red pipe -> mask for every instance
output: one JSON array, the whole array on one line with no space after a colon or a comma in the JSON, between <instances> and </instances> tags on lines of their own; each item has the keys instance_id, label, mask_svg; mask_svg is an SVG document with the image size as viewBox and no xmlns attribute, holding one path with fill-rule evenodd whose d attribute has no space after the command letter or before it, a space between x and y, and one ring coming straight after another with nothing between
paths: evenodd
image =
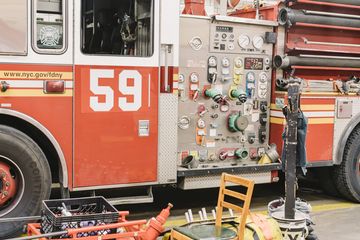
<instances>
[{"instance_id":1,"label":"red pipe","mask_svg":"<svg viewBox=\"0 0 360 240\"><path fill-rule=\"evenodd\" d=\"M146 224L146 220L139 220L135 221L131 221L119 223L110 224L99 226L86 227L82 228L72 229L68 229L68 235L73 237L77 234L83 232L98 231L106 229L112 229L116 228L127 227L135 225L141 225Z\"/></svg>"}]
</instances>

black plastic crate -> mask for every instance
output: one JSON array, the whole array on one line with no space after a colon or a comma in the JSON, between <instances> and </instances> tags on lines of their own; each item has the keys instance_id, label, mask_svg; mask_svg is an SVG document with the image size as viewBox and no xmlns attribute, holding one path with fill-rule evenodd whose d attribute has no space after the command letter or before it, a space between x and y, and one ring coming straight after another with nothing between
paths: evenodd
<instances>
[{"instance_id":1,"label":"black plastic crate","mask_svg":"<svg viewBox=\"0 0 360 240\"><path fill-rule=\"evenodd\" d=\"M67 199L57 200L51 200L43 201L42 209L41 232L44 233L49 233L61 231L71 228L79 228L89 226L96 226L113 223L117 222L119 217L118 212L113 206L102 197L92 197L88 198ZM83 233L78 235L78 237L84 237L90 234L92 236L101 234L105 232L93 232L91 233ZM62 211L64 204L67 210L71 213L71 216L63 216ZM67 238L68 236L64 235L59 238ZM110 231L106 229L106 233L110 233Z\"/></svg>"}]
</instances>

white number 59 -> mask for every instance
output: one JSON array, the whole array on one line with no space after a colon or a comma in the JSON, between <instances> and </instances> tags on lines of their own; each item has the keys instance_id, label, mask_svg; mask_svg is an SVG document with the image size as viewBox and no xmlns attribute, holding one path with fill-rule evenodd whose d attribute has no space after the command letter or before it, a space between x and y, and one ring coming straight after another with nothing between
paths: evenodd
<instances>
[{"instance_id":1,"label":"white number 59","mask_svg":"<svg viewBox=\"0 0 360 240\"><path fill-rule=\"evenodd\" d=\"M142 77L140 73L136 70L123 70L119 75L119 90L125 97L119 97L118 102L118 107L123 111L129 112L130 111L137 111L141 108L142 104ZM90 91L97 96L90 96L90 108L96 112L104 112L111 111L114 106L114 91L111 87L107 86L99 86L99 78L110 79L114 79L115 70L97 69L90 69ZM99 102L99 95L105 96L105 102ZM132 78L134 82L133 86L128 86L128 80ZM128 102L126 96L133 96L133 102Z\"/></svg>"}]
</instances>

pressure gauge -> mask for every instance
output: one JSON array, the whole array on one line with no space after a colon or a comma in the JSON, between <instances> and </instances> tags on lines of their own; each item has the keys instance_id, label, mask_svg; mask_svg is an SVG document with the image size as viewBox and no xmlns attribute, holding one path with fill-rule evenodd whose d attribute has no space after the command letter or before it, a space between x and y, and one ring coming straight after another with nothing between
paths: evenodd
<instances>
[{"instance_id":1,"label":"pressure gauge","mask_svg":"<svg viewBox=\"0 0 360 240\"><path fill-rule=\"evenodd\" d=\"M190 81L193 83L198 83L199 82L199 78L197 74L196 73L192 73L190 77Z\"/></svg>"},{"instance_id":2,"label":"pressure gauge","mask_svg":"<svg viewBox=\"0 0 360 240\"><path fill-rule=\"evenodd\" d=\"M185 81L185 76L183 74L179 74L179 83L184 83Z\"/></svg>"},{"instance_id":3,"label":"pressure gauge","mask_svg":"<svg viewBox=\"0 0 360 240\"><path fill-rule=\"evenodd\" d=\"M208 61L208 65L211 67L216 67L217 65L217 61L216 57L212 56L210 57L209 57Z\"/></svg>"},{"instance_id":4,"label":"pressure gauge","mask_svg":"<svg viewBox=\"0 0 360 240\"><path fill-rule=\"evenodd\" d=\"M253 39L253 45L256 49L260 49L262 48L264 44L264 40L263 37L259 36L255 36Z\"/></svg>"},{"instance_id":5,"label":"pressure gauge","mask_svg":"<svg viewBox=\"0 0 360 240\"><path fill-rule=\"evenodd\" d=\"M198 128L203 129L206 127L205 121L201 119L199 119L197 123Z\"/></svg>"},{"instance_id":6,"label":"pressure gauge","mask_svg":"<svg viewBox=\"0 0 360 240\"><path fill-rule=\"evenodd\" d=\"M250 44L250 38L246 35L240 35L238 38L238 43L240 47L244 49L245 48Z\"/></svg>"},{"instance_id":7,"label":"pressure gauge","mask_svg":"<svg viewBox=\"0 0 360 240\"><path fill-rule=\"evenodd\" d=\"M248 74L247 72L247 80L250 82L255 82L255 74L253 72L249 72Z\"/></svg>"},{"instance_id":8,"label":"pressure gauge","mask_svg":"<svg viewBox=\"0 0 360 240\"><path fill-rule=\"evenodd\" d=\"M225 67L229 67L230 65L230 60L229 59L225 57L225 58L222 59L222 66Z\"/></svg>"},{"instance_id":9,"label":"pressure gauge","mask_svg":"<svg viewBox=\"0 0 360 240\"><path fill-rule=\"evenodd\" d=\"M235 65L237 68L241 68L243 66L243 62L241 58L239 57L235 59Z\"/></svg>"},{"instance_id":10,"label":"pressure gauge","mask_svg":"<svg viewBox=\"0 0 360 240\"><path fill-rule=\"evenodd\" d=\"M267 82L268 78L267 76L264 72L260 74L259 79L260 77L260 82L264 83Z\"/></svg>"}]
</instances>

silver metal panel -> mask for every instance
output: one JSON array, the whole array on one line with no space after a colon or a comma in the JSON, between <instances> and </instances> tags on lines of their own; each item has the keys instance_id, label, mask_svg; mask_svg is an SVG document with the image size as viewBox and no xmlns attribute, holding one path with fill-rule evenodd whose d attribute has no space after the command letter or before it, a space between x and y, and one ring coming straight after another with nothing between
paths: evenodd
<instances>
[{"instance_id":1,"label":"silver metal panel","mask_svg":"<svg viewBox=\"0 0 360 240\"><path fill-rule=\"evenodd\" d=\"M337 103L337 118L341 118L341 119L346 118L350 118L354 115L352 115L353 102L351 101L343 100L339 100Z\"/></svg>"},{"instance_id":2,"label":"silver metal panel","mask_svg":"<svg viewBox=\"0 0 360 240\"><path fill-rule=\"evenodd\" d=\"M192 177L184 178L182 182L179 183L179 187L182 189L186 190L193 189L203 189L205 184L207 189L208 188L212 188L219 187L220 183L221 175L213 175L211 176ZM269 172L267 173L258 173L244 174L240 174L236 175L247 179L252 180L257 184L271 183L271 173Z\"/></svg>"},{"instance_id":3,"label":"silver metal panel","mask_svg":"<svg viewBox=\"0 0 360 240\"><path fill-rule=\"evenodd\" d=\"M179 128L178 139L178 166L183 158L182 153L187 152L192 155L201 160L199 167L209 167L220 168L224 167L256 164L258 159L252 160L248 158L240 161L232 156L224 161L220 161L218 157L220 152L225 149L233 150L244 148L251 150L256 149L257 153L268 146L269 126L269 121L265 124L267 137L264 143L259 143L258 132L260 126L259 119L260 109L252 109L250 113L246 113L244 104L240 105L238 101L230 100L230 111L226 112L220 112L219 109L214 109L215 102L211 99L207 98L203 96L203 91L205 87L209 87L220 90L223 95L229 96L229 91L234 84L233 78L235 71L234 67L235 59L241 58L245 64L244 58L254 58L269 59L268 70L265 63L263 70L255 70L243 69L242 80L237 85L238 88L244 89L246 84L246 75L250 72L254 72L257 83L263 73L269 78L266 83L267 93L266 97L260 98L258 89L256 86L253 100L264 101L270 106L271 76L271 58L274 45L265 43L261 49L255 49L250 41L248 49L241 49L236 39L242 34L248 35L251 40L256 36L264 36L266 32L273 32L273 26L265 25L250 25L244 22L213 22L209 18L189 17L181 17L180 24L181 29L180 52L180 74L183 75L184 82L179 81L179 91L183 93L179 96L179 117L183 120L189 119L189 125L185 129ZM229 114L238 112L245 115L249 122L248 128L242 132L230 132L227 125ZM224 50L215 49L213 43L215 42L214 38L218 27L233 27L232 37L228 32L226 44L234 43L234 47L228 47ZM218 79L215 84L211 84L207 81L208 61L210 56L216 56L218 68ZM199 89L201 95L197 101L190 99L191 81L190 77L192 73L197 73L199 77ZM206 125L205 143L202 145L197 144L195 139L197 134L196 126L199 119L204 120ZM230 71L227 75L232 79L222 81L223 73L221 65L224 58L230 59ZM200 105L202 105L209 111L200 117L198 111ZM248 144L247 138L254 134L256 141L252 144ZM268 114L267 120L270 114L268 109L264 111ZM216 156L212 160L211 156ZM202 185L207 187L207 183ZM220 40L222 43L226 41ZM204 156L208 156L207 160Z\"/></svg>"},{"instance_id":4,"label":"silver metal panel","mask_svg":"<svg viewBox=\"0 0 360 240\"><path fill-rule=\"evenodd\" d=\"M0 0L0 31L1 35L0 40L0 54L23 55L27 55L27 24L28 20L27 5L28 7L27 0Z\"/></svg>"},{"instance_id":5,"label":"silver metal panel","mask_svg":"<svg viewBox=\"0 0 360 240\"><path fill-rule=\"evenodd\" d=\"M132 196L125 197L125 196L113 198L109 198L108 200L110 204L115 205L134 204L149 203L153 203L154 201L153 193L152 190L152 186L149 186L147 189L147 193L146 195Z\"/></svg>"},{"instance_id":6,"label":"silver metal panel","mask_svg":"<svg viewBox=\"0 0 360 240\"><path fill-rule=\"evenodd\" d=\"M215 18L218 21L228 22L237 23L241 23L253 25L270 26L274 27L278 26L278 23L274 21L264 20L260 20L248 18L243 18L226 16L218 15L216 15Z\"/></svg>"},{"instance_id":7,"label":"silver metal panel","mask_svg":"<svg viewBox=\"0 0 360 240\"><path fill-rule=\"evenodd\" d=\"M352 98L338 98L336 102L336 109L339 110L339 104L348 101L352 101L352 116L354 117L348 118L338 118L338 111L335 116L334 130L333 153L333 158L334 164L341 164L343 156L343 151L346 144L347 140L351 133L360 121L360 99Z\"/></svg>"},{"instance_id":8,"label":"silver metal panel","mask_svg":"<svg viewBox=\"0 0 360 240\"><path fill-rule=\"evenodd\" d=\"M62 10L61 2L60 0L56 1L44 0L38 0L38 10L40 11L51 12L60 13Z\"/></svg>"},{"instance_id":9,"label":"silver metal panel","mask_svg":"<svg viewBox=\"0 0 360 240\"><path fill-rule=\"evenodd\" d=\"M160 94L159 101L159 134L158 167L158 183L163 184L175 183L177 179L177 166L176 162L177 150L177 125L178 113L177 109L178 103L178 99L176 95L172 94Z\"/></svg>"}]
</instances>

